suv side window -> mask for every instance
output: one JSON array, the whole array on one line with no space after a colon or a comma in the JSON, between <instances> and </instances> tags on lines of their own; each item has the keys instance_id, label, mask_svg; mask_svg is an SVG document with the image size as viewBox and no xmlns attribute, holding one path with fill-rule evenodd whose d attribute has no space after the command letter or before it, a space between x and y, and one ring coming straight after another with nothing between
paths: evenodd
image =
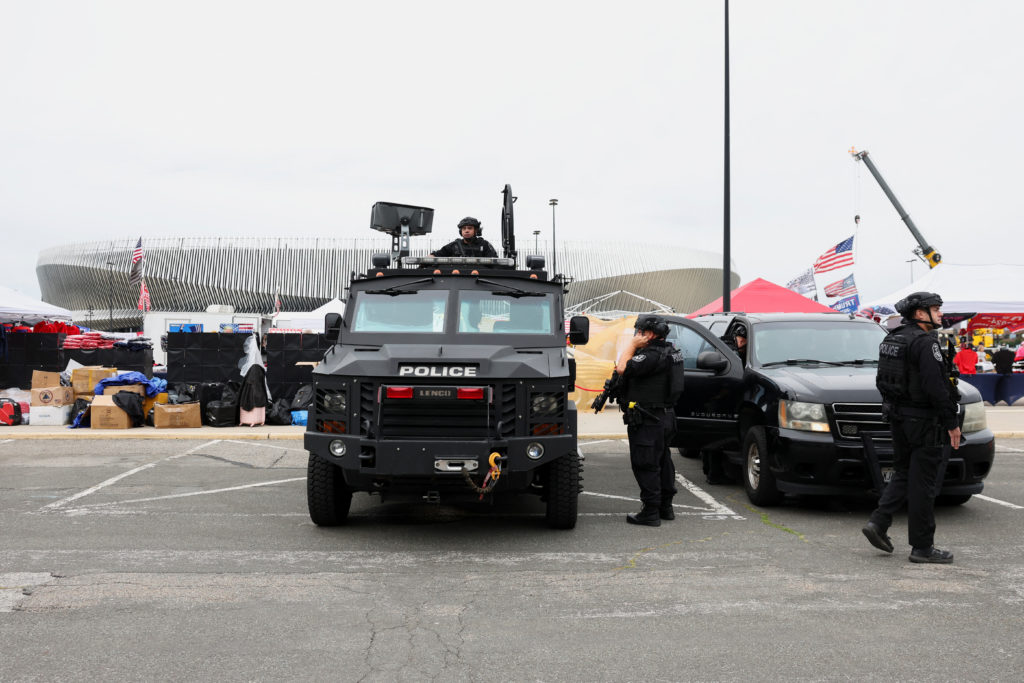
<instances>
[{"instance_id":1,"label":"suv side window","mask_svg":"<svg viewBox=\"0 0 1024 683\"><path fill-rule=\"evenodd\" d=\"M696 369L697 356L702 352L717 350L710 342L697 332L681 325L670 323L667 340L684 354L684 369Z\"/></svg>"}]
</instances>

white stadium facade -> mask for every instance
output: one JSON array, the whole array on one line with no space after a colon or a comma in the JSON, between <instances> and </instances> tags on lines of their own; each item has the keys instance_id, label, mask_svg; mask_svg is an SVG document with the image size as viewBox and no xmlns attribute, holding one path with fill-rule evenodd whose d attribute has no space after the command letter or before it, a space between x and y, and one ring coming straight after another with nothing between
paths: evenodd
<instances>
[{"instance_id":1,"label":"white stadium facade","mask_svg":"<svg viewBox=\"0 0 1024 683\"><path fill-rule=\"evenodd\" d=\"M390 252L391 238L269 238L265 237L169 238L144 239L145 279L154 311L202 312L212 305L232 305L237 313L273 313L278 295L284 311L311 311L335 297L344 300L350 273L367 271L374 253ZM683 314L694 310L722 295L722 254L679 246L648 243L560 241L553 256L549 243L524 240L517 243L520 267L525 263L525 255L538 252L546 258L549 272L554 258L557 271L571 278L566 304L582 312L672 310ZM138 308L139 288L128 283L135 238L70 244L41 251L36 267L43 301L71 310L77 323L101 329L108 327L112 316L114 329L141 328L142 313ZM413 238L411 256L424 255L450 241L434 235L428 240ZM730 278L732 289L741 281L733 266Z\"/></svg>"}]
</instances>

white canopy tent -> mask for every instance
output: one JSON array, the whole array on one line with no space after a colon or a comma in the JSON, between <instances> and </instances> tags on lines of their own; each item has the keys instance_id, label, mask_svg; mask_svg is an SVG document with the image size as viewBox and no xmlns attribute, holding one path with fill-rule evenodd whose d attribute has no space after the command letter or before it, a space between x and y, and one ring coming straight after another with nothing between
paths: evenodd
<instances>
[{"instance_id":1,"label":"white canopy tent","mask_svg":"<svg viewBox=\"0 0 1024 683\"><path fill-rule=\"evenodd\" d=\"M343 315L345 308L345 303L335 297L313 311L303 312L281 312L275 316L273 326L278 328L312 330L319 332L324 332L324 320L327 313L336 312Z\"/></svg>"},{"instance_id":2,"label":"white canopy tent","mask_svg":"<svg viewBox=\"0 0 1024 683\"><path fill-rule=\"evenodd\" d=\"M61 320L71 322L72 314L69 310L38 300L0 285L0 322L14 322L21 321L32 324L45 320Z\"/></svg>"},{"instance_id":3,"label":"white canopy tent","mask_svg":"<svg viewBox=\"0 0 1024 683\"><path fill-rule=\"evenodd\" d=\"M861 308L876 307L880 305L892 306L911 292L925 291L938 293L944 301L943 312L947 314L962 313L1024 313L1024 265L1003 264L977 265L950 264L944 262L929 271L909 285L885 296L863 304Z\"/></svg>"}]
</instances>

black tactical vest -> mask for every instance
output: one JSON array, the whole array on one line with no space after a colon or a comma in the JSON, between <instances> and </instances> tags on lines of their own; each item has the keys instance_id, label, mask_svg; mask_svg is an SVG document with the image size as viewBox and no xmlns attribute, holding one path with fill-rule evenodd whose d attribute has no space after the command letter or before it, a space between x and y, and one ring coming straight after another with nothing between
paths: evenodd
<instances>
[{"instance_id":1,"label":"black tactical vest","mask_svg":"<svg viewBox=\"0 0 1024 683\"><path fill-rule=\"evenodd\" d=\"M668 351L672 348L664 344L651 344L641 350L645 353L658 356L657 371L640 377L630 377L626 390L626 403L635 402L644 407L670 407L671 405L668 394L670 381L670 374L667 367L669 359Z\"/></svg>"},{"instance_id":2,"label":"black tactical vest","mask_svg":"<svg viewBox=\"0 0 1024 683\"><path fill-rule=\"evenodd\" d=\"M928 406L928 401L922 389L918 369L915 361L911 356L911 346L918 337L929 335L916 324L909 323L901 326L886 336L879 347L879 363L876 378L876 386L880 392L885 403L895 404Z\"/></svg>"}]
</instances>

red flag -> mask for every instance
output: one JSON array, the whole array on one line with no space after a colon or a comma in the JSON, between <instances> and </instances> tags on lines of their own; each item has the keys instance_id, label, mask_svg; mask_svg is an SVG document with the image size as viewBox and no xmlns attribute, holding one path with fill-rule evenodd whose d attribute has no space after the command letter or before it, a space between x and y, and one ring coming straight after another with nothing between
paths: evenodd
<instances>
[{"instance_id":1,"label":"red flag","mask_svg":"<svg viewBox=\"0 0 1024 683\"><path fill-rule=\"evenodd\" d=\"M137 309L144 312L152 309L150 294L144 280L140 280L140 291Z\"/></svg>"}]
</instances>

